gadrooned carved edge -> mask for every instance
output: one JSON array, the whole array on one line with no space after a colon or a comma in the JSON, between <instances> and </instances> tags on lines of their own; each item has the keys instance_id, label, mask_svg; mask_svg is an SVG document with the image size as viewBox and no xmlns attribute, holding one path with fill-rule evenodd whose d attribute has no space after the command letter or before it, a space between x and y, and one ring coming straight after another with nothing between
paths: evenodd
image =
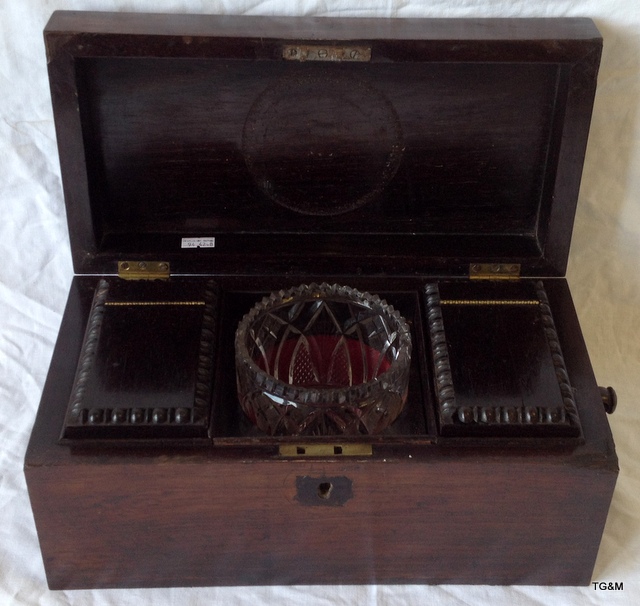
<instances>
[{"instance_id":1,"label":"gadrooned carved edge","mask_svg":"<svg viewBox=\"0 0 640 606\"><path fill-rule=\"evenodd\" d=\"M425 286L427 320L430 337L434 369L435 389L439 407L439 415L442 423L452 423L454 416L458 409L456 402L455 394L442 313L440 303L440 296L438 285L434 283L430 283Z\"/></svg>"},{"instance_id":2,"label":"gadrooned carved edge","mask_svg":"<svg viewBox=\"0 0 640 606\"><path fill-rule=\"evenodd\" d=\"M580 423L576 404L573 391L571 387L565 363L547 295L542 281L539 281L535 284L537 296L540 302L540 311L548 344L551 352L552 360L563 400L564 407L563 412L567 417L561 420L565 421L567 420L573 425L579 425ZM553 411L547 411L548 415L553 414Z\"/></svg>"},{"instance_id":3,"label":"gadrooned carved edge","mask_svg":"<svg viewBox=\"0 0 640 606\"><path fill-rule=\"evenodd\" d=\"M140 426L149 425L200 425L208 422L210 400L213 380L217 310L219 297L217 284L212 280L206 283L204 294L204 307L198 354L198 363L196 373L196 384L193 408L120 408L110 409L95 407L89 409L85 407L84 396L86 385L95 357L102 324L109 285L105 280L101 280L96 290L83 345L82 352L72 394L71 404L67 418L67 425L119 426L128 425Z\"/></svg>"},{"instance_id":4,"label":"gadrooned carved edge","mask_svg":"<svg viewBox=\"0 0 640 606\"><path fill-rule=\"evenodd\" d=\"M196 387L192 418L192 423L199 424L208 420L210 399L212 393L214 365L217 308L218 304L218 288L214 280L209 280L206 285L204 294L205 306L203 316L199 350Z\"/></svg>"},{"instance_id":5,"label":"gadrooned carved edge","mask_svg":"<svg viewBox=\"0 0 640 606\"><path fill-rule=\"evenodd\" d=\"M100 280L96 289L82 347L81 354L72 391L69 411L67 417L67 424L82 425L88 421L88 413L84 407L84 395L87 383L95 358L104 316L105 304L110 284L105 280Z\"/></svg>"}]
</instances>

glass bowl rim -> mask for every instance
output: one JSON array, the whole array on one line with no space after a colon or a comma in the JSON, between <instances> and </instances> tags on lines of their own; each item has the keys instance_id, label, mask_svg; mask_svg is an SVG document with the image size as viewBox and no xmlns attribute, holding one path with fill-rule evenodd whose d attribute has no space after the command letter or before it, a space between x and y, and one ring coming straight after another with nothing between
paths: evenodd
<instances>
[{"instance_id":1,"label":"glass bowl rim","mask_svg":"<svg viewBox=\"0 0 640 606\"><path fill-rule=\"evenodd\" d=\"M314 282L283 290L275 291L255 304L251 310L245 314L238 326L235 336L235 350L236 366L241 364L255 376L255 388L265 390L271 397L282 398L283 404L296 405L297 403L319 407L340 405L363 399L373 391L386 390L389 384L409 369L412 345L409 325L399 311L378 296L366 291L362 292L352 287L326 283L318 284ZM389 368L371 380L346 387L310 387L291 384L281 380L261 369L249 355L245 339L249 328L258 317L278 307L290 304L295 297L305 301L327 297L362 306L386 318L391 319L397 329L399 342L397 359L393 360Z\"/></svg>"}]
</instances>

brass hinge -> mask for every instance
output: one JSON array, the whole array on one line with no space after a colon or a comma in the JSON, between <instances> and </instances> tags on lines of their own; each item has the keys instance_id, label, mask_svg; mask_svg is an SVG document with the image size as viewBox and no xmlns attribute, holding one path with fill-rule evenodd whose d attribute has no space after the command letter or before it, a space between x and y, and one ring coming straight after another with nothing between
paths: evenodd
<instances>
[{"instance_id":1,"label":"brass hinge","mask_svg":"<svg viewBox=\"0 0 640 606\"><path fill-rule=\"evenodd\" d=\"M469 269L469 275L470 279L483 280L510 280L519 279L520 273L521 265L516 263L471 263Z\"/></svg>"},{"instance_id":2,"label":"brass hinge","mask_svg":"<svg viewBox=\"0 0 640 606\"><path fill-rule=\"evenodd\" d=\"M130 280L145 280L166 279L170 277L170 267L168 262L144 261L118 261L118 276L123 279Z\"/></svg>"}]
</instances>

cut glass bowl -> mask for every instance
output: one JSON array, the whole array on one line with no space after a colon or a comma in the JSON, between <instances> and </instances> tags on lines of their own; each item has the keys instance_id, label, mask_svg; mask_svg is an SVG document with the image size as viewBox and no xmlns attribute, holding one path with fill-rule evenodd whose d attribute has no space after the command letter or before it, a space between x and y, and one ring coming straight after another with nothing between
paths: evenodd
<instances>
[{"instance_id":1,"label":"cut glass bowl","mask_svg":"<svg viewBox=\"0 0 640 606\"><path fill-rule=\"evenodd\" d=\"M244 316L237 329L235 343L237 386L241 407L252 423L268 435L351 435L380 433L397 418L405 403L408 388L411 348L410 328L400 313L377 296L348 287L323 283L306 285L273 293L258 303Z\"/></svg>"}]
</instances>

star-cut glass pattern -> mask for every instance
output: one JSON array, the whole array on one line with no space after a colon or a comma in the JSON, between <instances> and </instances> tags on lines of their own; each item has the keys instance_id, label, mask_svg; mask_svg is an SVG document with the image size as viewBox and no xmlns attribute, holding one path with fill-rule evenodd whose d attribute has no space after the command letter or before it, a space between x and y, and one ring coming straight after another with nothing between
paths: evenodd
<instances>
[{"instance_id":1,"label":"star-cut glass pattern","mask_svg":"<svg viewBox=\"0 0 640 606\"><path fill-rule=\"evenodd\" d=\"M247 416L261 429L270 435L378 434L395 419L403 407L407 390L411 345L408 325L396 310L378 297L346 287L324 284L314 284L272 294L254 307L240 323L236 337L236 363L240 403Z\"/></svg>"}]
</instances>

